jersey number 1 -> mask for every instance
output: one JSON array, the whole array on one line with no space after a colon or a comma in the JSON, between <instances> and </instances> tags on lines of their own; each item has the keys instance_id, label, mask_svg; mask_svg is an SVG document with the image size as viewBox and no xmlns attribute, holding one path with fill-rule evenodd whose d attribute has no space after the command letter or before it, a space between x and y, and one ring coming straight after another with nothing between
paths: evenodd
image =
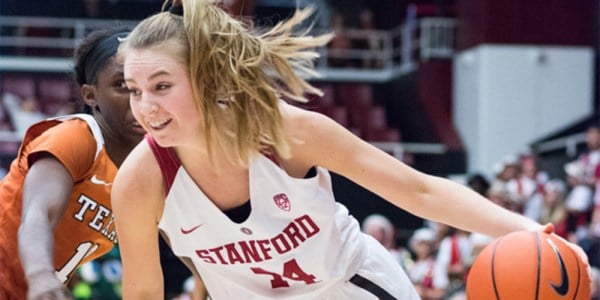
<instances>
[{"instance_id":1,"label":"jersey number 1","mask_svg":"<svg viewBox=\"0 0 600 300\"><path fill-rule=\"evenodd\" d=\"M89 242L84 242L79 244L76 250L74 255L65 263L61 269L56 271L56 275L62 283L66 283L69 277L76 268L85 257L90 254L97 250L98 245L88 241Z\"/></svg>"},{"instance_id":2,"label":"jersey number 1","mask_svg":"<svg viewBox=\"0 0 600 300\"><path fill-rule=\"evenodd\" d=\"M315 283L315 276L306 273L300 268L295 259L293 259L284 263L283 270L283 274L280 274L268 271L261 268L250 268L256 274L261 274L268 275L272 276L271 282L272 288L289 287L289 283L284 279L284 277L291 280L300 281L304 281L307 285Z\"/></svg>"}]
</instances>

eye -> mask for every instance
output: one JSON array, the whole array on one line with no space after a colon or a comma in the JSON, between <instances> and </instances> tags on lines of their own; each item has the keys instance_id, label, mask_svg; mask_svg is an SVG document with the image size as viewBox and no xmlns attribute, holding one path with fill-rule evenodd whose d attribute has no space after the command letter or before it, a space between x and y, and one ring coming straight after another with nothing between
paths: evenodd
<instances>
[{"instance_id":1,"label":"eye","mask_svg":"<svg viewBox=\"0 0 600 300\"><path fill-rule=\"evenodd\" d=\"M135 96L137 96L141 94L141 93L138 89L134 88L129 88L128 90L130 94L130 95Z\"/></svg>"},{"instance_id":2,"label":"eye","mask_svg":"<svg viewBox=\"0 0 600 300\"><path fill-rule=\"evenodd\" d=\"M156 90L158 90L159 91L168 89L170 86L169 84L163 83L159 83L158 85L157 83Z\"/></svg>"},{"instance_id":3,"label":"eye","mask_svg":"<svg viewBox=\"0 0 600 300\"><path fill-rule=\"evenodd\" d=\"M113 86L119 89L128 89L126 84L125 81L121 80L115 82L114 81Z\"/></svg>"}]
</instances>

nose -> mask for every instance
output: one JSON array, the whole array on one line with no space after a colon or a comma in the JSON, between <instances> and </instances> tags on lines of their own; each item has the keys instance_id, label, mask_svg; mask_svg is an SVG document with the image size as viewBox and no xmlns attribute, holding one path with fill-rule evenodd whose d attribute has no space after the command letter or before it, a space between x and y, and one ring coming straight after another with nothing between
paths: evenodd
<instances>
[{"instance_id":1,"label":"nose","mask_svg":"<svg viewBox=\"0 0 600 300\"><path fill-rule=\"evenodd\" d=\"M157 112L159 107L158 106L155 102L149 100L145 100L140 103L140 112L145 115L151 115Z\"/></svg>"}]
</instances>

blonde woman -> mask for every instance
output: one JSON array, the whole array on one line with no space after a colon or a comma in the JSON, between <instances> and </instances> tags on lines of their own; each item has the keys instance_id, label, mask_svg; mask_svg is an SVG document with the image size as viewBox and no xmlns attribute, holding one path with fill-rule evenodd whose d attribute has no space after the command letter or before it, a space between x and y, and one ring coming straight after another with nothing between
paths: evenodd
<instances>
[{"instance_id":1,"label":"blonde woman","mask_svg":"<svg viewBox=\"0 0 600 300\"><path fill-rule=\"evenodd\" d=\"M420 173L362 140L329 118L283 103L282 97L303 101L305 92L320 93L297 74L311 74L315 47L324 45L331 39L329 35L318 36L294 35L292 30L309 16L311 10L300 10L291 19L268 30L253 29L231 17L212 1L192 0L173 3L169 10L141 21L120 47L126 81L131 92L130 103L136 119L150 132L124 164L113 187L113 201L123 265L123 295L125 299L160 299L163 291L156 233L161 232L167 237L174 252L202 277L212 299L419 299L405 272L382 245L360 231L360 226L344 206L335 201L328 170L341 174L398 206L422 217L448 223L467 230L480 230L494 237L516 230L542 230L544 226L496 206L463 186L444 179Z\"/></svg>"}]
</instances>

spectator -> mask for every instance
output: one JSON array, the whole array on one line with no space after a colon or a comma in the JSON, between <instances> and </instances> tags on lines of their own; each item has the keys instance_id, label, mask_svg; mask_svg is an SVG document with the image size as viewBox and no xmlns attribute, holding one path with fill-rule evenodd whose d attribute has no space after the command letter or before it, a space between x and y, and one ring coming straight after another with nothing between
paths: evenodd
<instances>
[{"instance_id":1,"label":"spectator","mask_svg":"<svg viewBox=\"0 0 600 300\"><path fill-rule=\"evenodd\" d=\"M593 188L599 182L600 178L600 126L596 124L591 124L588 128L586 132L586 146L587 148L584 153L580 155L577 159L580 163L583 168L583 173L581 177L583 183Z\"/></svg>"},{"instance_id":2,"label":"spectator","mask_svg":"<svg viewBox=\"0 0 600 300\"><path fill-rule=\"evenodd\" d=\"M511 155L506 155L501 162L497 163L494 167L494 173L496 177L494 181L498 181L506 183L507 182L518 177L520 173L520 168L517 156Z\"/></svg>"},{"instance_id":3,"label":"spectator","mask_svg":"<svg viewBox=\"0 0 600 300\"><path fill-rule=\"evenodd\" d=\"M377 29L375 25L373 12L367 8L363 8L359 13L359 23L358 30L364 30L362 38L356 40L356 48L364 51L362 57L361 63L363 68L370 69L383 67L383 62L381 58L382 52L382 38L375 32Z\"/></svg>"},{"instance_id":4,"label":"spectator","mask_svg":"<svg viewBox=\"0 0 600 300\"><path fill-rule=\"evenodd\" d=\"M475 232L474 232L469 235L472 249L471 252L471 257L469 260L471 263L481 251L493 240L490 236ZM479 174L474 174L467 179L467 185L473 190L489 199L490 185L487 179L483 175ZM504 187L505 184L498 181L499 182L495 182L496 185L500 185Z\"/></svg>"},{"instance_id":5,"label":"spectator","mask_svg":"<svg viewBox=\"0 0 600 300\"><path fill-rule=\"evenodd\" d=\"M468 186L475 191L481 195L486 196L490 187L490 184L488 180L481 174L472 174L467 180L467 186Z\"/></svg>"},{"instance_id":6,"label":"spectator","mask_svg":"<svg viewBox=\"0 0 600 300\"><path fill-rule=\"evenodd\" d=\"M345 18L342 14L336 13L332 15L332 31L334 34L334 36L328 45L329 50L328 65L330 67L337 68L350 67L354 66L353 60L348 56L349 51L352 46L351 40L347 37L346 33L347 27L346 29Z\"/></svg>"},{"instance_id":7,"label":"spectator","mask_svg":"<svg viewBox=\"0 0 600 300\"><path fill-rule=\"evenodd\" d=\"M562 181L556 179L548 181L545 185L545 194L539 222L543 224L550 223L554 224L554 232L558 235L566 238L568 237L567 222L567 212L565 206L565 186Z\"/></svg>"},{"instance_id":8,"label":"spectator","mask_svg":"<svg viewBox=\"0 0 600 300\"><path fill-rule=\"evenodd\" d=\"M584 182L587 184L592 186L593 190L593 198L594 206L592 209L592 214L590 228L590 235L596 239L600 239L600 125L593 123L587 128L586 140L587 152L581 155L579 159L585 168Z\"/></svg>"},{"instance_id":9,"label":"spectator","mask_svg":"<svg viewBox=\"0 0 600 300\"><path fill-rule=\"evenodd\" d=\"M443 274L437 274L434 272L442 269L436 267L436 261L435 257L436 249L436 237L434 231L428 227L423 227L414 232L409 242L410 249L414 255L414 262L408 270L409 277L415 286L419 295L422 300L433 300L442 299L445 290L433 287L434 277L439 276L446 276Z\"/></svg>"},{"instance_id":10,"label":"spectator","mask_svg":"<svg viewBox=\"0 0 600 300\"><path fill-rule=\"evenodd\" d=\"M565 164L564 167L570 189L566 197L565 206L568 213L568 229L570 233L572 242L586 237L590 219L590 214L593 201L593 190L591 186L586 184L585 175L585 166L582 160L578 160Z\"/></svg>"},{"instance_id":11,"label":"spectator","mask_svg":"<svg viewBox=\"0 0 600 300\"><path fill-rule=\"evenodd\" d=\"M411 263L410 254L406 249L396 247L396 229L389 219L382 215L378 214L372 214L363 220L362 225L362 231L376 239L380 243L390 252L398 263L406 270Z\"/></svg>"},{"instance_id":12,"label":"spectator","mask_svg":"<svg viewBox=\"0 0 600 300\"><path fill-rule=\"evenodd\" d=\"M532 155L526 155L521 157L519 161L521 170L515 178L509 180L506 187L511 195L511 198L515 200L519 203L521 212L526 216L534 220L538 221L541 213L541 209L543 205L544 185L547 181L548 176L546 173L539 170L536 157Z\"/></svg>"},{"instance_id":13,"label":"spectator","mask_svg":"<svg viewBox=\"0 0 600 300\"><path fill-rule=\"evenodd\" d=\"M506 183L499 181L495 181L491 185L487 195L488 199L494 203L509 210L517 212L519 211L519 204L513 199L511 195L508 191L506 187Z\"/></svg>"},{"instance_id":14,"label":"spectator","mask_svg":"<svg viewBox=\"0 0 600 300\"><path fill-rule=\"evenodd\" d=\"M25 135L26 130L33 124L43 120L49 117L42 112L37 98L33 97L27 97L23 99L19 99L19 97L15 95L6 93L3 98L3 103L7 111L9 117L15 129L15 133L21 140Z\"/></svg>"},{"instance_id":15,"label":"spectator","mask_svg":"<svg viewBox=\"0 0 600 300\"><path fill-rule=\"evenodd\" d=\"M448 225L438 223L439 234L444 235L439 245L436 260L436 273L443 274L444 276L435 277L433 283L434 288L439 289L443 289L445 298L461 292L465 289L467 271L471 263L472 255L472 246L469 233Z\"/></svg>"}]
</instances>

